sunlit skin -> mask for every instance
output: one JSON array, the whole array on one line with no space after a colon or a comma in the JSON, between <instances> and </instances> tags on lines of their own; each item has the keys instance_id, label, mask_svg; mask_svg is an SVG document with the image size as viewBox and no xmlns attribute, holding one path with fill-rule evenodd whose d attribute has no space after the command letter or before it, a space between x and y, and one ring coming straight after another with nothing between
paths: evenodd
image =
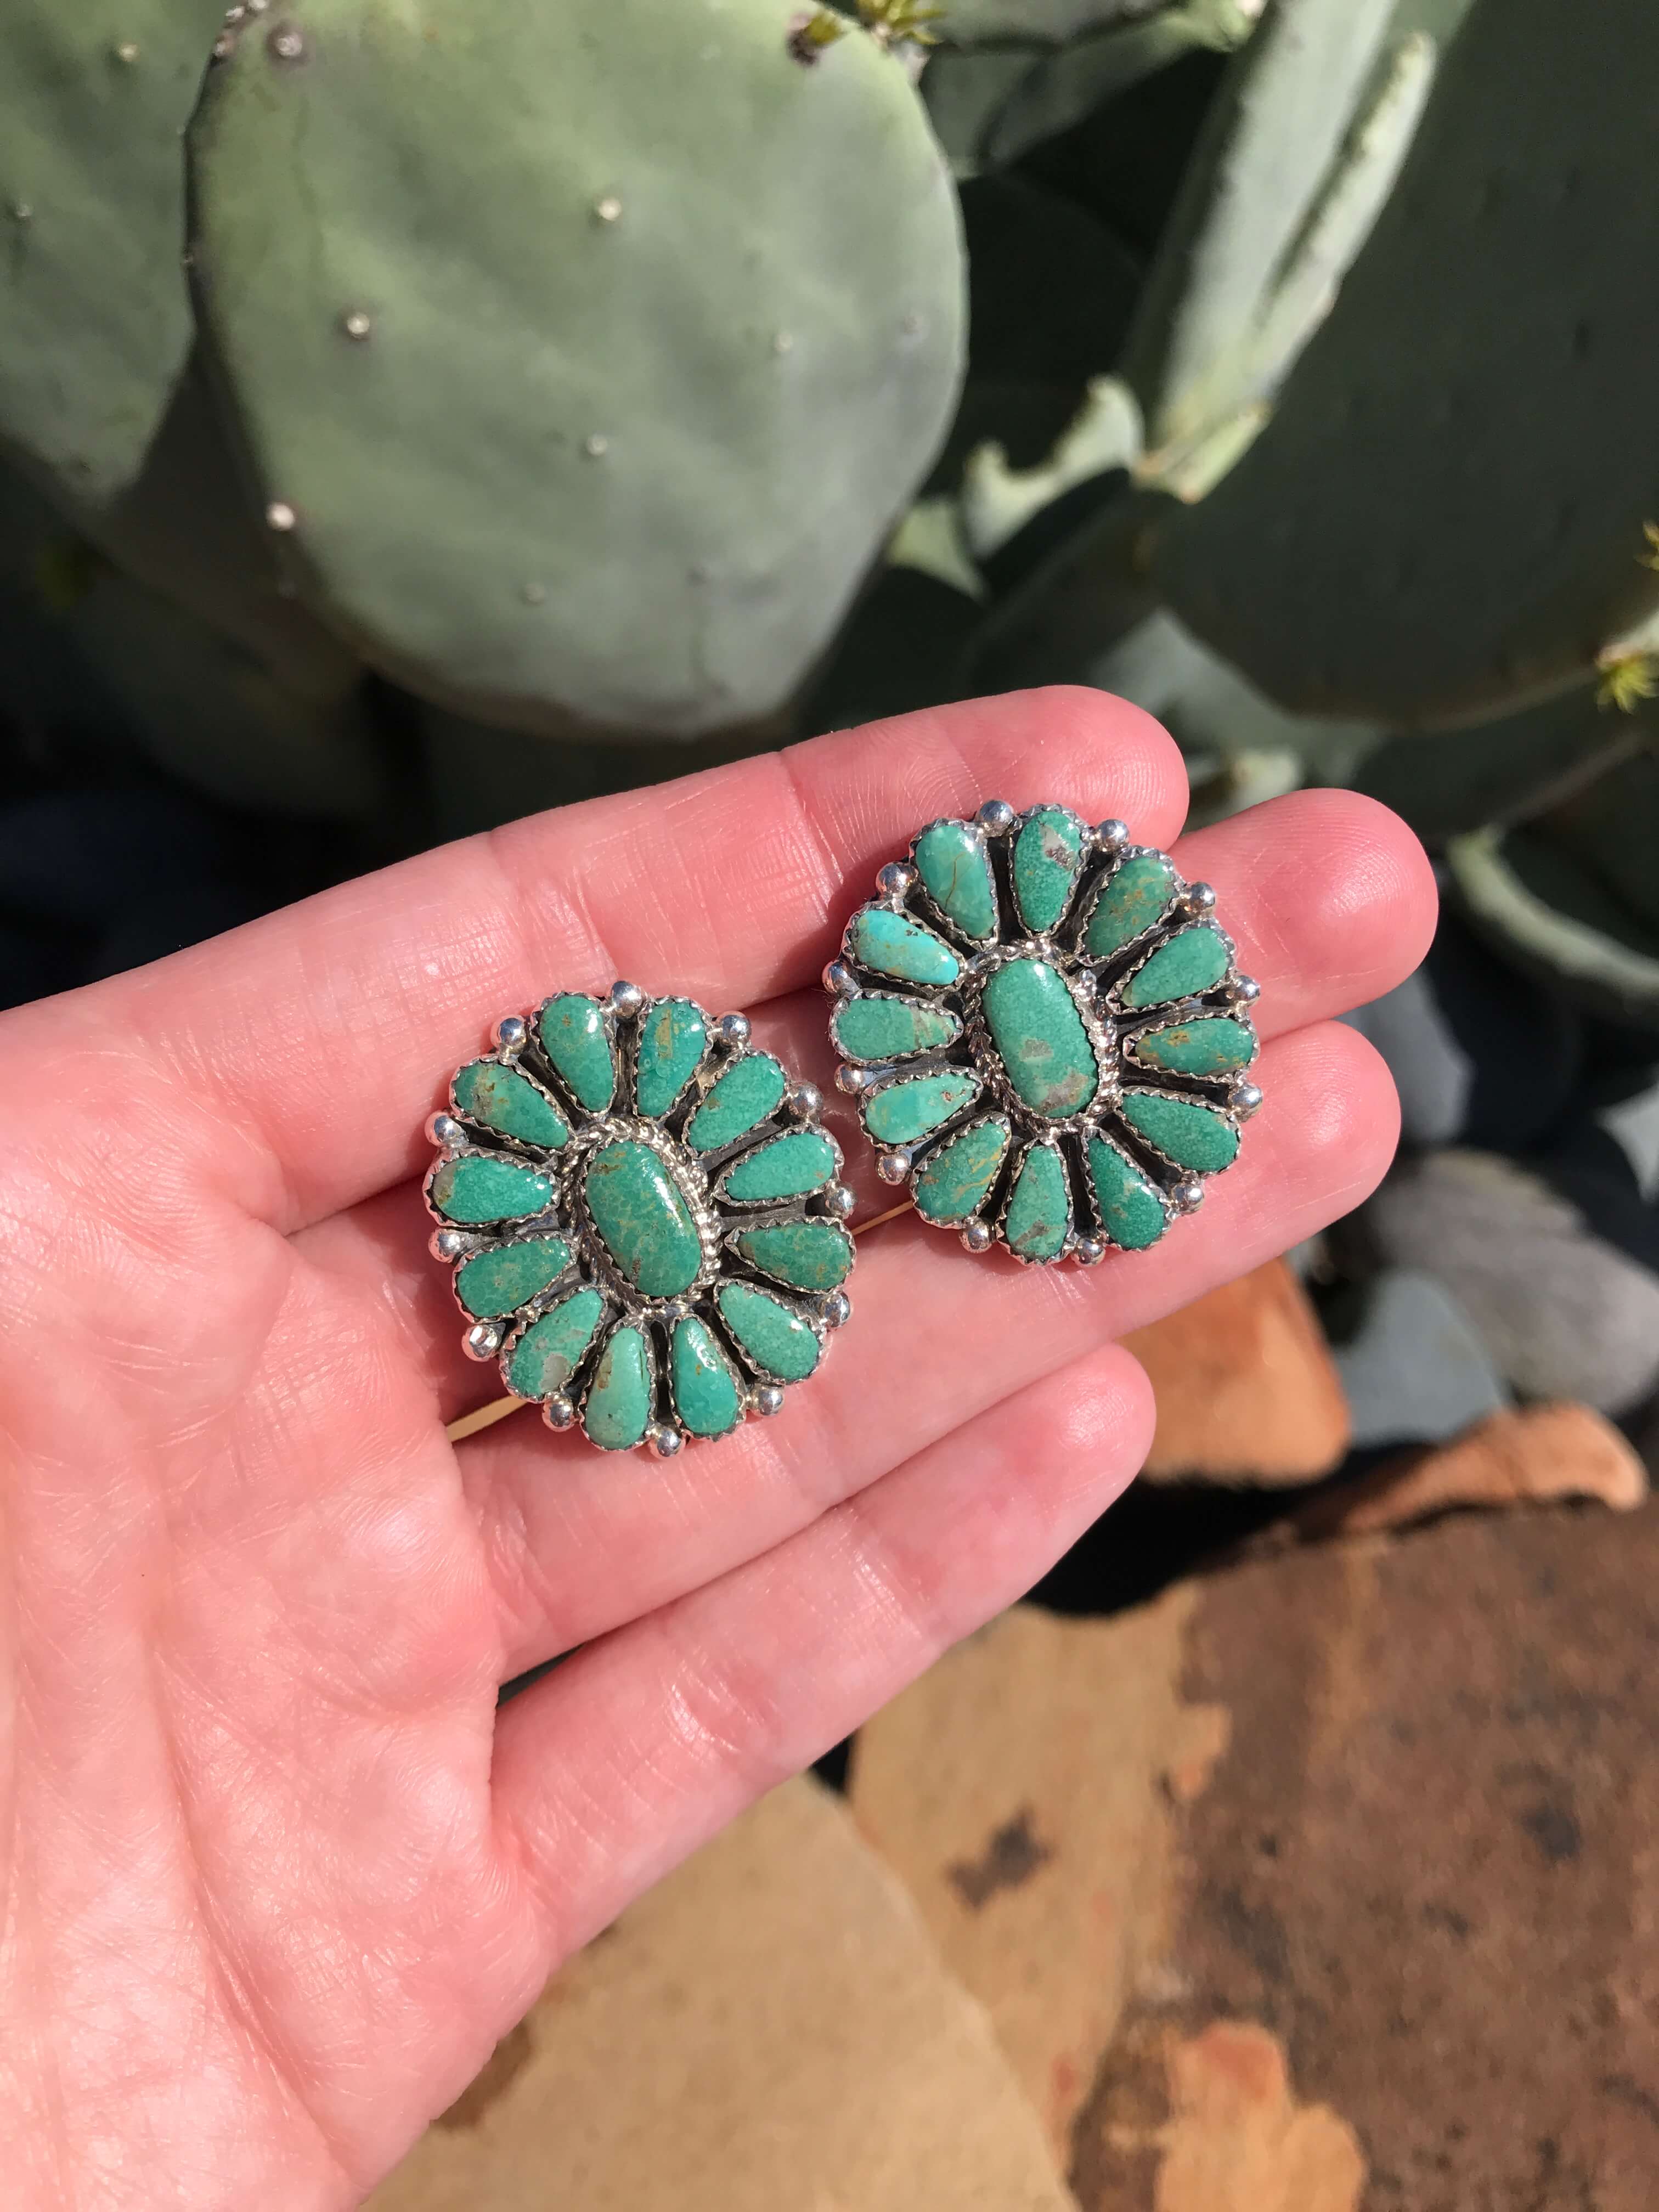
<instances>
[{"instance_id":1,"label":"sunlit skin","mask_svg":"<svg viewBox=\"0 0 1659 2212\"><path fill-rule=\"evenodd\" d=\"M1364 1198L1387 1166L1397 1128L1390 1082L1364 1041L1329 1018L1396 984L1428 945L1435 894L1421 850L1389 813L1349 793L1293 795L1181 842L1180 866L1214 885L1244 969L1260 978L1263 1106L1235 1167L1154 1251L1081 1270L1024 1270L903 1219L863 1241L849 1329L781 1417L668 1462L596 1453L523 1413L455 1447L444 1424L499 1392L493 1371L471 1365L418 1197L422 1122L496 1016L620 977L756 1015L756 1036L826 1089L831 1065L817 979L849 910L919 824L981 802L1059 799L1163 846L1180 831L1186 788L1176 748L1145 714L1097 694L1062 690L945 708L514 825L360 881L133 975L0 1018L1 1668L0 2106L6 2202L21 2212L258 2205L302 2212L353 2206L462 2087L562 1958L763 1790L799 1770L1036 1580L1132 1479L1152 1432L1148 1384L1114 1340L1305 1237ZM576 1655L496 1715L497 1685L576 1646ZM860 1161L861 1213L893 1202Z\"/></svg>"}]
</instances>

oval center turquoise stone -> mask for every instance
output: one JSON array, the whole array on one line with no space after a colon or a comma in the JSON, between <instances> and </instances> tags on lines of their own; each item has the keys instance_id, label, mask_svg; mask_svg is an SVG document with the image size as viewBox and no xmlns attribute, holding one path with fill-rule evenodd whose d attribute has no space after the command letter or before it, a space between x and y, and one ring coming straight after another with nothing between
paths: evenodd
<instances>
[{"instance_id":1,"label":"oval center turquoise stone","mask_svg":"<svg viewBox=\"0 0 1659 2212\"><path fill-rule=\"evenodd\" d=\"M1045 962L1030 958L1011 961L996 969L983 987L981 1006L986 1025L1016 1094L1036 1115L1060 1121L1085 1111L1097 1092L1099 1075L1090 1036L1072 993L1061 975Z\"/></svg>"},{"instance_id":2,"label":"oval center turquoise stone","mask_svg":"<svg viewBox=\"0 0 1659 2212\"><path fill-rule=\"evenodd\" d=\"M687 1291L699 1276L703 1257L700 1236L689 1205L662 1158L649 1145L625 1138L606 1145L596 1152L587 1166L584 1195L594 1227L622 1278L647 1297L672 1298Z\"/></svg>"}]
</instances>

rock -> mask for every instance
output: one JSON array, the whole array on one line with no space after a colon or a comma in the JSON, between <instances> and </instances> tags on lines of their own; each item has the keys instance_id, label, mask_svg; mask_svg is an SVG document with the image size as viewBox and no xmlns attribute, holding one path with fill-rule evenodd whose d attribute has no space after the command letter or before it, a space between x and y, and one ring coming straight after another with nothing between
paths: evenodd
<instances>
[{"instance_id":1,"label":"rock","mask_svg":"<svg viewBox=\"0 0 1659 2212\"><path fill-rule=\"evenodd\" d=\"M1296 1484L1329 1473L1347 1449L1351 1425L1342 1386L1310 1304L1286 1262L1278 1259L1124 1340L1154 1382L1158 1423L1145 1474L1155 1481L1191 1478L1269 1486Z\"/></svg>"},{"instance_id":2,"label":"rock","mask_svg":"<svg viewBox=\"0 0 1659 2212\"><path fill-rule=\"evenodd\" d=\"M1575 1399L1615 1415L1638 1404L1659 1383L1659 1278L1588 1231L1578 1212L1522 1170L1489 1154L1449 1150L1400 1165L1364 1210L1363 1219L1387 1262L1430 1272L1454 1295L1507 1382L1523 1397Z\"/></svg>"},{"instance_id":3,"label":"rock","mask_svg":"<svg viewBox=\"0 0 1659 2212\"><path fill-rule=\"evenodd\" d=\"M1648 1478L1641 1459L1618 1429L1588 1407L1560 1402L1493 1413L1456 1439L1429 1452L1402 1455L1358 1480L1310 1501L1295 1515L1292 1526L1304 1538L1358 1534L1401 1528L1450 1510L1588 1498L1621 1511L1635 1510L1648 1497Z\"/></svg>"},{"instance_id":4,"label":"rock","mask_svg":"<svg viewBox=\"0 0 1659 2212\"><path fill-rule=\"evenodd\" d=\"M1402 1441L1440 1442L1506 1406L1510 1396L1480 1340L1455 1300L1435 1278L1415 1268L1387 1268L1368 1285L1359 1328L1334 1352L1352 1419L1352 1442L1360 1447Z\"/></svg>"},{"instance_id":5,"label":"rock","mask_svg":"<svg viewBox=\"0 0 1659 2212\"><path fill-rule=\"evenodd\" d=\"M1621 1517L1565 1510L1444 1522L1414 1534L1315 1545L1223 1571L1105 1623L1012 1615L952 1655L860 1733L851 1778L855 1814L912 1888L948 1961L988 2005L1009 2055L1056 2133L1081 2212L1648 2212L1659 2154L1659 1923L1651 1908L1652 1840L1659 1818L1659 1717L1650 1680L1659 1629L1659 1505Z\"/></svg>"},{"instance_id":6,"label":"rock","mask_svg":"<svg viewBox=\"0 0 1659 2212\"><path fill-rule=\"evenodd\" d=\"M526 2021L506 2039L482 2075L369 2201L372 2212L1073 2212L1070 2198L980 2007L946 1974L897 1882L862 1844L842 1807L810 1780L778 1790L646 1898L560 1972Z\"/></svg>"}]
</instances>

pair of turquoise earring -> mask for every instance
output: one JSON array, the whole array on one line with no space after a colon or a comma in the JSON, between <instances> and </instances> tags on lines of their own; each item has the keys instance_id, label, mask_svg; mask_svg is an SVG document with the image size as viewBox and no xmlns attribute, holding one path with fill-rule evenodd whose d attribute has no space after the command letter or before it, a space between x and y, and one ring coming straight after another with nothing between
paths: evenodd
<instances>
[{"instance_id":1,"label":"pair of turquoise earring","mask_svg":"<svg viewBox=\"0 0 1659 2212\"><path fill-rule=\"evenodd\" d=\"M817 1091L752 1042L749 1019L619 981L603 997L564 991L495 1024L493 1050L459 1068L428 1132L441 1154L424 1185L434 1255L450 1266L471 1357L498 1361L508 1393L605 1450L647 1447L663 1458L781 1409L787 1389L817 1372L832 1335L850 1319L855 1202ZM1261 1093L1247 1076L1258 1047L1249 1011L1259 992L1213 915L1214 894L1113 820L1092 826L1065 806L987 804L974 818L934 821L878 873L876 898L855 910L824 979L839 1088L854 1098L880 1176L975 1255L1003 1249L1022 1265L1097 1264L1111 1250L1144 1251L1201 1201L1206 1177L1231 1165Z\"/></svg>"}]
</instances>

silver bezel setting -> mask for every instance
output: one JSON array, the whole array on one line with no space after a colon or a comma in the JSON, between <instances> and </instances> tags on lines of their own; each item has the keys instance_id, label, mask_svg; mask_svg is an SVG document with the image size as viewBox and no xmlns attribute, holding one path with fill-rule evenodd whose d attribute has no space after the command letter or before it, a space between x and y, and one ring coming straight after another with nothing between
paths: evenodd
<instances>
[{"instance_id":1,"label":"silver bezel setting","mask_svg":"<svg viewBox=\"0 0 1659 2212\"><path fill-rule=\"evenodd\" d=\"M619 1328L641 1330L650 1377L648 1419L635 1448L664 1459L700 1438L679 1416L673 1401L671 1351L674 1324L695 1316L731 1364L740 1407L730 1435L749 1418L775 1414L795 1384L781 1382L725 1325L718 1293L731 1282L751 1285L811 1329L819 1347L816 1369L852 1309L845 1290L805 1291L746 1260L736 1239L757 1228L819 1219L844 1232L848 1202L842 1152L821 1121L822 1100L814 1086L789 1079L776 1106L718 1151L699 1152L684 1141L686 1126L719 1079L734 1064L757 1053L745 1016L712 1018L696 1006L704 1031L702 1052L670 1104L658 1115L636 1111L640 1036L659 999L621 981L607 994L553 994L550 998L587 997L601 1022L616 1078L613 1097L602 1111L584 1106L542 1043L538 1010L495 1023L490 1047L461 1064L500 1066L528 1081L570 1131L556 1149L499 1129L462 1109L452 1077L447 1105L427 1125L438 1154L422 1184L434 1256L452 1268L451 1290L462 1320L461 1345L470 1358L498 1360L504 1384L514 1395L513 1358L528 1329L579 1289L595 1291L603 1303L591 1340L568 1377L537 1397L550 1430L586 1429L589 1402L606 1344ZM586 1169L598 1152L618 1139L643 1143L660 1158L697 1230L702 1257L696 1279L673 1297L652 1297L632 1285L607 1246L586 1202ZM548 1204L538 1212L488 1224L454 1222L433 1203L433 1180L448 1164L474 1158L501 1159L546 1176L553 1188ZM459 1272L472 1259L553 1235L569 1246L569 1263L533 1294L506 1313L480 1316L462 1302ZM804 1130L826 1144L830 1170L814 1189L799 1196L739 1203L720 1188L728 1172L769 1143ZM696 1006L681 994L665 994L678 1005Z\"/></svg>"},{"instance_id":2,"label":"silver bezel setting","mask_svg":"<svg viewBox=\"0 0 1659 2212\"><path fill-rule=\"evenodd\" d=\"M878 872L875 897L853 912L823 981L837 1009L865 997L891 998L949 1016L957 1029L948 1042L883 1061L845 1052L830 1030L839 1087L854 1097L882 1180L912 1193L941 1150L989 1112L1009 1121L1014 1137L981 1200L963 1217L933 1222L978 1252L994 1242L1021 1265L1096 1264L1107 1250L1120 1250L1099 1211L1087 1166L1087 1143L1097 1135L1114 1146L1159 1200L1167 1227L1197 1205L1208 1175L1148 1142L1121 1115L1126 1093L1151 1093L1206 1107L1237 1133L1261 1100L1250 1074L1260 1047L1250 1013L1259 989L1238 972L1237 946L1216 920L1213 889L1186 880L1167 853L1131 842L1126 824L1113 819L1092 828L1072 810L1044 803L1020 811L994 799L971 817L944 817L986 854L998 921L991 937L977 939L955 924L923 882L915 854L932 823L909 841L905 859ZM1087 1106L1066 1118L1045 1116L1024 1103L994 1044L981 1005L985 984L1000 966L1025 958L1052 966L1066 983L1095 1057L1097 1086ZM1057 811L1068 817L1080 849L1062 908L1048 929L1030 930L1015 894L1012 860L1017 839L1033 817ZM1051 1256L1028 1256L1011 1243L1007 1212L1024 1161L1037 1147L1056 1152L1065 1173L1069 1221L1061 1249ZM910 1078L960 1070L978 1079L976 1093L925 1136L892 1144L870 1130L869 1110L892 1086ZM920 983L883 970L860 956L859 918L872 907L897 914L942 941L960 966L951 983ZM1158 914L1106 955L1091 953L1085 939L1097 904L1127 862L1152 856L1170 867L1170 896ZM1125 1003L1132 981L1167 944L1199 927L1220 939L1224 972L1205 989L1142 1008ZM1140 1059L1137 1043L1150 1034L1216 1016L1237 1024L1249 1043L1240 1064L1199 1073L1177 1073Z\"/></svg>"}]
</instances>

